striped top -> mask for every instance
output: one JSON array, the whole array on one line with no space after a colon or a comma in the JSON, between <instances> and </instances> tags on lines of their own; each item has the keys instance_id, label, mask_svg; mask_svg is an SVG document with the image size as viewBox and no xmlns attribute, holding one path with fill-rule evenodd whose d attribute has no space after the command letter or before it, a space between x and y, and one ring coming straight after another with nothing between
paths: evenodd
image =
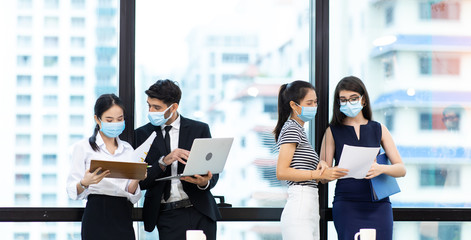
<instances>
[{"instance_id":1,"label":"striped top","mask_svg":"<svg viewBox=\"0 0 471 240\"><path fill-rule=\"evenodd\" d=\"M292 159L290 166L291 168L305 170L315 170L319 161L318 156L309 142L305 131L303 127L295 120L289 119L283 126L278 139L277 146L279 150L282 144L291 143L296 143L297 146ZM299 182L287 181L288 186L295 185L306 185L310 186L317 187L317 182L314 180L307 181L301 181Z\"/></svg>"}]
</instances>

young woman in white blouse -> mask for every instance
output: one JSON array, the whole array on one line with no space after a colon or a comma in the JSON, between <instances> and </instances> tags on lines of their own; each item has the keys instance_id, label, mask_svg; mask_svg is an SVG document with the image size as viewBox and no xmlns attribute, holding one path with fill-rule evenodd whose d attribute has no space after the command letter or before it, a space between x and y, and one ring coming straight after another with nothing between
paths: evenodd
<instances>
[{"instance_id":1,"label":"young woman in white blouse","mask_svg":"<svg viewBox=\"0 0 471 240\"><path fill-rule=\"evenodd\" d=\"M100 168L90 173L90 163L91 159L103 160L122 161L126 162L133 161L133 150L132 146L118 137L125 128L124 117L124 106L119 98L113 94L104 94L97 99L94 110L96 126L92 136L79 142L74 146L71 169L67 182L67 191L70 198L75 199L88 199L82 219L82 239L86 240L95 239L121 239L126 240L135 238L131 215L132 209L132 204L136 203L141 197L141 192L138 184L139 180L104 178L111 173L107 170L100 173Z\"/></svg>"},{"instance_id":2,"label":"young woman in white blouse","mask_svg":"<svg viewBox=\"0 0 471 240\"><path fill-rule=\"evenodd\" d=\"M281 227L283 239L292 240L290 239L319 240L319 208L317 182L322 179L326 179L333 180L345 175L346 169L334 168L329 168L324 160L320 162L317 154L308 140L304 127L305 123L314 119L317 111L317 96L314 87L308 82L298 80L287 84L283 84L280 88L278 98L278 121L274 131L275 138L279 148L279 152L276 173L278 180L286 180L288 186L288 198L281 217Z\"/></svg>"}]
</instances>

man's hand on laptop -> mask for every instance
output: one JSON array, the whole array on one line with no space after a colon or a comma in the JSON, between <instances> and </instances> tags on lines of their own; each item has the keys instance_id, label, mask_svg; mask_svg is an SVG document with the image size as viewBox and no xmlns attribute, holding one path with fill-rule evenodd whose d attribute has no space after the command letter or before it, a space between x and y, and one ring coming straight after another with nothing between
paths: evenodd
<instances>
[{"instance_id":1,"label":"man's hand on laptop","mask_svg":"<svg viewBox=\"0 0 471 240\"><path fill-rule=\"evenodd\" d=\"M188 159L189 155L190 152L187 150L178 148L174 150L170 153L171 154L166 155L163 160L166 165L171 165L174 161L178 161L182 163L182 164L186 164L186 159Z\"/></svg>"},{"instance_id":2,"label":"man's hand on laptop","mask_svg":"<svg viewBox=\"0 0 471 240\"><path fill-rule=\"evenodd\" d=\"M195 184L203 188L207 186L209 181L212 177L212 174L209 170L207 174L208 175L198 175L183 177L180 178L180 180L187 181L187 182Z\"/></svg>"}]
</instances>

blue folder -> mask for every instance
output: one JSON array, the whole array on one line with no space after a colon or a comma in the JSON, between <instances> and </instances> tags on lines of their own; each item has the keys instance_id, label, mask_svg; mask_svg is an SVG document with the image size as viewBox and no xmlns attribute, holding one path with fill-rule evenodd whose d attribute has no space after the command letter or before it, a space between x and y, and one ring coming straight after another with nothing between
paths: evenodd
<instances>
[{"instance_id":1,"label":"blue folder","mask_svg":"<svg viewBox=\"0 0 471 240\"><path fill-rule=\"evenodd\" d=\"M381 175L371 179L372 193L372 199L374 202L379 201L385 198L397 193L401 191L397 182L395 178L391 176L385 174L381 174ZM389 165L389 160L385 153L381 153L383 154L378 155L376 159L378 164L382 164Z\"/></svg>"}]
</instances>

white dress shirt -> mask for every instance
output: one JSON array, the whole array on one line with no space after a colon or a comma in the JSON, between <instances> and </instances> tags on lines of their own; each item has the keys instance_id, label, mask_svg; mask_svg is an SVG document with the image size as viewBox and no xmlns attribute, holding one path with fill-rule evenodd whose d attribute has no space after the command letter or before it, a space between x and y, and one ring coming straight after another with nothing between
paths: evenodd
<instances>
[{"instance_id":1,"label":"white dress shirt","mask_svg":"<svg viewBox=\"0 0 471 240\"><path fill-rule=\"evenodd\" d=\"M113 155L108 150L99 132L96 137L96 143L99 148L99 151L94 151L90 145L88 139L84 139L78 142L74 147L71 159L71 166L69 175L67 181L67 192L70 198L75 200L87 198L89 194L97 194L121 197L125 197L134 204L141 198L141 191L139 185L133 195L127 191L131 180L129 179L111 178L104 178L97 184L92 184L80 194L77 194L77 184L84 177L85 171L90 168L90 162L92 159L99 160L103 160L129 162L136 162L139 160L133 158L133 154L134 150L130 144L117 138L116 138L118 146Z\"/></svg>"},{"instance_id":2,"label":"white dress shirt","mask_svg":"<svg viewBox=\"0 0 471 240\"><path fill-rule=\"evenodd\" d=\"M169 202L173 202L188 199L188 195L184 192L182 184L179 178L174 178L170 180L171 182L171 187L169 199L166 201L162 198L161 202L164 203ZM178 148L179 139L180 123L180 114L175 121L170 124L172 127L169 132L170 138L170 152ZM178 161L175 161L170 165L171 169L171 175L177 175L178 167ZM162 133L165 139L165 126L169 125L164 125L160 128L162 129Z\"/></svg>"}]
</instances>

